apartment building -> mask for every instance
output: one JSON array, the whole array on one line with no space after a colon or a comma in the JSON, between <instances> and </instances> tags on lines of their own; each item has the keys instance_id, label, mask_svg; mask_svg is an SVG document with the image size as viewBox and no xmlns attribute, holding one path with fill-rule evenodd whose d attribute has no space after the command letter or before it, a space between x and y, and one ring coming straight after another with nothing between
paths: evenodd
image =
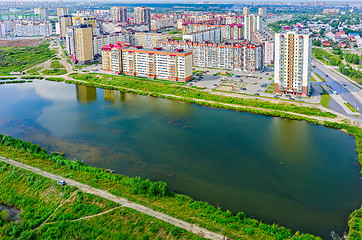
<instances>
[{"instance_id":1,"label":"apartment building","mask_svg":"<svg viewBox=\"0 0 362 240\"><path fill-rule=\"evenodd\" d=\"M202 32L207 34L208 31L212 31L216 29L220 29L221 39L221 41L224 41L232 39L236 40L238 39L242 39L244 36L244 26L241 24L216 25L215 25L193 24L183 24L182 28L182 32L183 36L188 35L184 40L190 40L194 38L191 35ZM203 38L199 33L199 38ZM195 41L197 40L193 40L191 41ZM206 41L208 40L203 40Z\"/></svg>"},{"instance_id":2,"label":"apartment building","mask_svg":"<svg viewBox=\"0 0 362 240\"><path fill-rule=\"evenodd\" d=\"M269 64L273 65L274 63L274 40L270 34L266 32L255 31L252 35L252 42L260 43L264 44L264 64Z\"/></svg>"},{"instance_id":3,"label":"apartment building","mask_svg":"<svg viewBox=\"0 0 362 240\"><path fill-rule=\"evenodd\" d=\"M71 26L67 27L67 31L66 44L68 53L71 55L74 62L78 62L82 64L89 64L94 59L93 44L93 32L91 24L81 24L83 25Z\"/></svg>"},{"instance_id":4,"label":"apartment building","mask_svg":"<svg viewBox=\"0 0 362 240\"><path fill-rule=\"evenodd\" d=\"M192 51L193 55L193 65L195 66L242 71L260 71L264 66L264 44L255 44L248 42L236 43L232 44L228 43L223 43L219 44L206 42L202 43L187 41L178 41L170 40L168 41L161 41L158 43L160 47L171 50L178 49L183 49L186 51Z\"/></svg>"},{"instance_id":5,"label":"apartment building","mask_svg":"<svg viewBox=\"0 0 362 240\"><path fill-rule=\"evenodd\" d=\"M72 23L74 26L77 25L91 24L92 26L92 28L96 28L96 21L97 21L96 17L88 16L72 16Z\"/></svg>"},{"instance_id":6,"label":"apartment building","mask_svg":"<svg viewBox=\"0 0 362 240\"><path fill-rule=\"evenodd\" d=\"M72 26L72 16L70 15L63 15L59 17L60 28L60 32L61 38L65 38L66 36L66 28L70 26Z\"/></svg>"},{"instance_id":7,"label":"apartment building","mask_svg":"<svg viewBox=\"0 0 362 240\"><path fill-rule=\"evenodd\" d=\"M126 22L128 20L127 15L127 9L126 7L122 7L114 6L116 7L111 7L110 11L111 19L112 22Z\"/></svg>"},{"instance_id":8,"label":"apartment building","mask_svg":"<svg viewBox=\"0 0 362 240\"><path fill-rule=\"evenodd\" d=\"M119 42L115 44L105 45L102 49L102 70L105 71L112 72L116 74L121 74L123 70L122 67L122 48L129 45L124 44L121 42Z\"/></svg>"},{"instance_id":9,"label":"apartment building","mask_svg":"<svg viewBox=\"0 0 362 240\"><path fill-rule=\"evenodd\" d=\"M34 14L40 15L40 20L43 21L48 21L49 19L49 17L48 8L34 8Z\"/></svg>"},{"instance_id":10,"label":"apartment building","mask_svg":"<svg viewBox=\"0 0 362 240\"><path fill-rule=\"evenodd\" d=\"M288 32L284 33L279 33L275 34L275 57L274 80L274 92L279 93L285 93L306 96L309 94L310 89L311 67L311 39L310 34L304 34L296 32Z\"/></svg>"},{"instance_id":11,"label":"apartment building","mask_svg":"<svg viewBox=\"0 0 362 240\"><path fill-rule=\"evenodd\" d=\"M258 31L262 32L263 30L263 23L262 25L263 20L262 16L251 14L244 16L244 39L247 41L251 41L252 35L254 31Z\"/></svg>"},{"instance_id":12,"label":"apartment building","mask_svg":"<svg viewBox=\"0 0 362 240\"><path fill-rule=\"evenodd\" d=\"M140 46L136 46L135 48L131 47L122 49L122 61L123 73L128 75L145 77L149 78L164 79L174 81L180 81L184 82L190 80L192 77L192 52L186 52L182 49L169 50L165 50L161 48L145 49Z\"/></svg>"},{"instance_id":13,"label":"apartment building","mask_svg":"<svg viewBox=\"0 0 362 240\"><path fill-rule=\"evenodd\" d=\"M244 15L249 15L250 13L250 8L248 7L243 7L243 15L246 16Z\"/></svg>"},{"instance_id":14,"label":"apartment building","mask_svg":"<svg viewBox=\"0 0 362 240\"><path fill-rule=\"evenodd\" d=\"M132 30L126 30L118 33L112 34L107 34L95 36L93 38L93 49L94 55L101 55L102 53L102 48L106 45L112 45L118 43L116 42L121 42L128 43L132 45L134 45L134 31Z\"/></svg>"},{"instance_id":15,"label":"apartment building","mask_svg":"<svg viewBox=\"0 0 362 240\"><path fill-rule=\"evenodd\" d=\"M65 15L69 15L69 9L67 8L57 8L57 14L59 19L60 17Z\"/></svg>"},{"instance_id":16,"label":"apartment building","mask_svg":"<svg viewBox=\"0 0 362 240\"><path fill-rule=\"evenodd\" d=\"M134 23L143 23L148 24L149 28L151 24L151 11L149 7L135 7L134 10Z\"/></svg>"},{"instance_id":17,"label":"apartment building","mask_svg":"<svg viewBox=\"0 0 362 240\"><path fill-rule=\"evenodd\" d=\"M185 34L182 36L184 41L201 42L209 41L211 42L218 43L222 42L222 33L220 28L214 28L216 29L211 29L194 33Z\"/></svg>"},{"instance_id":18,"label":"apartment building","mask_svg":"<svg viewBox=\"0 0 362 240\"><path fill-rule=\"evenodd\" d=\"M135 46L141 46L145 48L151 49L157 47L157 42L162 40L166 40L167 38L167 34L161 33L142 32L135 32L134 35L134 39L132 44Z\"/></svg>"},{"instance_id":19,"label":"apartment building","mask_svg":"<svg viewBox=\"0 0 362 240\"><path fill-rule=\"evenodd\" d=\"M13 35L17 37L25 37L40 36L47 37L52 35L52 26L50 22L41 22L25 21L21 21L21 23L14 24L13 27Z\"/></svg>"},{"instance_id":20,"label":"apartment building","mask_svg":"<svg viewBox=\"0 0 362 240\"><path fill-rule=\"evenodd\" d=\"M258 10L258 15L264 18L266 18L267 12L267 11L266 7L259 7Z\"/></svg>"}]
</instances>

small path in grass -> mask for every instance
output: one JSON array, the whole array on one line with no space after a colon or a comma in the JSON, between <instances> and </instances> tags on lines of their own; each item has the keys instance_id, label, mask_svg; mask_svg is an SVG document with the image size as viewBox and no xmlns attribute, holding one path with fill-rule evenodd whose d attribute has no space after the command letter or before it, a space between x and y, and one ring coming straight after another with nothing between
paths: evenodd
<instances>
[{"instance_id":1,"label":"small path in grass","mask_svg":"<svg viewBox=\"0 0 362 240\"><path fill-rule=\"evenodd\" d=\"M220 240L225 238L220 234L212 232L204 228L198 226L173 217L164 213L157 211L137 203L133 202L121 197L116 196L112 194L107 191L95 188L85 184L75 181L71 179L65 178L59 175L53 174L31 166L9 159L0 156L0 161L2 161L12 165L35 173L45 177L53 180L58 181L64 180L68 185L77 187L80 190L109 200L117 203L124 207L130 208L142 213L156 218L173 225L191 232L200 236L206 238L214 240Z\"/></svg>"}]
</instances>

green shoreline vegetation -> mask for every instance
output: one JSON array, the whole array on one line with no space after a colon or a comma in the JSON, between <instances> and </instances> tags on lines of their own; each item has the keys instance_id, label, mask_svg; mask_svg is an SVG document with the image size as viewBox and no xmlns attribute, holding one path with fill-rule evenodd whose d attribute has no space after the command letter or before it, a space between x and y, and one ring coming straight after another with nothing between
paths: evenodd
<instances>
[{"instance_id":1,"label":"green shoreline vegetation","mask_svg":"<svg viewBox=\"0 0 362 240\"><path fill-rule=\"evenodd\" d=\"M247 107L253 107L290 112L314 116L318 116L330 118L336 118L335 114L329 112L325 112L317 108L311 107L298 106L294 104L280 103L274 103L257 99L247 99L217 95L191 88L175 85L171 82L156 82L146 79L127 76L118 76L94 74L78 74L70 74L70 76L79 81L68 80L64 81L67 83L84 84L102 88L115 89L127 92L131 92L144 95L149 95L157 97L162 97L196 103L197 101L189 99L196 99L202 101L213 101L225 104L235 104ZM254 112L255 112L255 109L244 110ZM202 103L207 105L207 102ZM214 103L208 103L211 105ZM133 89L132 91L128 89Z\"/></svg>"},{"instance_id":2,"label":"green shoreline vegetation","mask_svg":"<svg viewBox=\"0 0 362 240\"><path fill-rule=\"evenodd\" d=\"M55 181L49 179L31 172L13 166L6 163L0 162L0 203L20 209L20 219L16 222L11 220L6 210L0 211L0 239L95 239L100 236L109 239L132 239L136 240L143 239L193 239L198 240L202 238L184 230L162 221L128 208L122 207L118 204L94 195L79 191L74 187L57 185ZM88 216L90 218L81 219Z\"/></svg>"},{"instance_id":3,"label":"green shoreline vegetation","mask_svg":"<svg viewBox=\"0 0 362 240\"><path fill-rule=\"evenodd\" d=\"M275 224L269 225L255 219L247 218L244 213L240 212L234 215L228 210L224 211L205 202L196 201L189 197L181 194L177 194L170 191L166 183L162 182L152 182L148 180L144 180L139 177L129 177L117 174L113 174L106 170L85 165L80 161L75 162L67 159L63 156L56 153L49 154L39 146L3 135L0 135L0 154L5 157L39 168L45 171L60 175L107 191L113 194L147 206L155 210L163 212L175 217L191 223L195 223L212 231L217 232L222 232L227 236L237 239L320 239L320 238L309 234L305 234L298 232L293 233L288 229ZM13 204L17 207L21 207L19 204ZM0 201L4 201L2 196Z\"/></svg>"},{"instance_id":4,"label":"green shoreline vegetation","mask_svg":"<svg viewBox=\"0 0 362 240\"><path fill-rule=\"evenodd\" d=\"M49 49L49 43L43 43L38 46L32 47L26 46L28 47L0 47L0 75L8 75L12 72L18 72L23 71L31 67L41 63L55 56L55 51Z\"/></svg>"}]
</instances>

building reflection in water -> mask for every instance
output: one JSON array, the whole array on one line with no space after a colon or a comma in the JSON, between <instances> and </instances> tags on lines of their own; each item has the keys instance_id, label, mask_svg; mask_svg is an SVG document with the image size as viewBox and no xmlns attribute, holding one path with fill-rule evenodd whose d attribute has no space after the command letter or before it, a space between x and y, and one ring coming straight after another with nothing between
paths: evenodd
<instances>
[{"instance_id":1,"label":"building reflection in water","mask_svg":"<svg viewBox=\"0 0 362 240\"><path fill-rule=\"evenodd\" d=\"M78 85L74 85L76 86L77 100L82 103L86 103L84 104L90 103L96 101L97 97L96 93L96 89L97 88L93 87Z\"/></svg>"},{"instance_id":2,"label":"building reflection in water","mask_svg":"<svg viewBox=\"0 0 362 240\"><path fill-rule=\"evenodd\" d=\"M122 92L114 90L110 90L106 89L104 91L104 100L108 102L117 103L122 102L120 101L125 101L125 94Z\"/></svg>"}]
</instances>

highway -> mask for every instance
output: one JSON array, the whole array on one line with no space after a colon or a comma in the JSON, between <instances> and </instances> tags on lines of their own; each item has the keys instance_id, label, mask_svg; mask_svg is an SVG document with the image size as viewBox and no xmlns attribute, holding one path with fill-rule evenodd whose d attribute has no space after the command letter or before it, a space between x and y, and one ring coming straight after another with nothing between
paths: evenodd
<instances>
[{"instance_id":1,"label":"highway","mask_svg":"<svg viewBox=\"0 0 362 240\"><path fill-rule=\"evenodd\" d=\"M313 60L312 63L316 67L313 71L325 80L325 84L332 86L330 87L347 102L357 109L361 114L362 108L362 90L357 86L334 72L327 66L318 62Z\"/></svg>"}]
</instances>

